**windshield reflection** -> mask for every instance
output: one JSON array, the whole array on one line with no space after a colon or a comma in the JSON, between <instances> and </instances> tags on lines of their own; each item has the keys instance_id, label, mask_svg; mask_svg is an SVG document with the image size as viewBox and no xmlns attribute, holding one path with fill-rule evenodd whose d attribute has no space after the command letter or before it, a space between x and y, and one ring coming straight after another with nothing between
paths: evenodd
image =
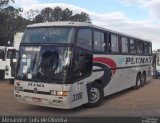
<instances>
[{"instance_id":1,"label":"windshield reflection","mask_svg":"<svg viewBox=\"0 0 160 123\"><path fill-rule=\"evenodd\" d=\"M53 80L58 82L59 81L64 81L69 79L70 77L70 66L71 48L65 47L58 47L45 46L41 47L21 47L20 55L20 59L17 65L18 66L17 69L17 79L28 80L33 80L49 82L53 82Z\"/></svg>"}]
</instances>

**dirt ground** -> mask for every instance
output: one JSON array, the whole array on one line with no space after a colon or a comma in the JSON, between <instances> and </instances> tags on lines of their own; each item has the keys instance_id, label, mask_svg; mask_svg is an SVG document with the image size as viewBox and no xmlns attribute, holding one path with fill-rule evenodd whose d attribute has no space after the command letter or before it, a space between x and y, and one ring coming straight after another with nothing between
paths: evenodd
<instances>
[{"instance_id":1,"label":"dirt ground","mask_svg":"<svg viewBox=\"0 0 160 123\"><path fill-rule=\"evenodd\" d=\"M57 117L63 116L64 117L68 117L66 116L73 117L81 117L85 116L94 117L96 116L101 117L106 116L104 117L113 116L143 116L151 116L160 117L160 79L152 79L150 83L147 84L143 87L138 90L134 90L131 88L113 95L106 97L101 105L97 107L93 108L88 108L84 106L69 110L65 110L52 108L43 107L20 103L15 101L13 93L14 88L13 84L9 84L9 82L5 81L0 81L0 115L27 116L47 116L49 115Z\"/></svg>"}]
</instances>

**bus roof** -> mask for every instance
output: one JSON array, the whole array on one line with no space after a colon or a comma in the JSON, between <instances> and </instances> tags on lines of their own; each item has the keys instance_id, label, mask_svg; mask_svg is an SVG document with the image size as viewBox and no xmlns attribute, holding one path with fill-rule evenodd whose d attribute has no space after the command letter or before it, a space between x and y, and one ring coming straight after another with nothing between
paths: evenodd
<instances>
[{"instance_id":1,"label":"bus roof","mask_svg":"<svg viewBox=\"0 0 160 123\"><path fill-rule=\"evenodd\" d=\"M65 21L60 21L58 22L48 22L38 23L26 26L28 27L26 28L30 28L34 27L32 28L37 27L50 27L57 26L55 27L62 26L66 27L65 26L67 27L68 26L83 27L89 27L96 28L102 30L107 31L121 35L126 36L128 37L137 39L149 42L151 42L151 41L144 39L138 37L123 33L116 31L106 28L105 28L91 24L92 23L80 22Z\"/></svg>"},{"instance_id":2,"label":"bus roof","mask_svg":"<svg viewBox=\"0 0 160 123\"><path fill-rule=\"evenodd\" d=\"M29 27L44 27L57 26L75 26L79 27L83 26L92 27L92 24L91 23L79 22L74 22L64 21L61 21L57 22L50 22L38 23L26 26Z\"/></svg>"}]
</instances>

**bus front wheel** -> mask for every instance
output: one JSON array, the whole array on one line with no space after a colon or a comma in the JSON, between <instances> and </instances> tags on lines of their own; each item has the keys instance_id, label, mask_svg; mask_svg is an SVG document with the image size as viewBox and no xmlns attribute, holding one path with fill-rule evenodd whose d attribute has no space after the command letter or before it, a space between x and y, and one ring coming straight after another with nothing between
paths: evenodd
<instances>
[{"instance_id":1,"label":"bus front wheel","mask_svg":"<svg viewBox=\"0 0 160 123\"><path fill-rule=\"evenodd\" d=\"M87 88L88 90L88 102L87 106L90 107L94 107L100 105L102 103L104 96L104 92L102 86L98 83L96 83Z\"/></svg>"}]
</instances>

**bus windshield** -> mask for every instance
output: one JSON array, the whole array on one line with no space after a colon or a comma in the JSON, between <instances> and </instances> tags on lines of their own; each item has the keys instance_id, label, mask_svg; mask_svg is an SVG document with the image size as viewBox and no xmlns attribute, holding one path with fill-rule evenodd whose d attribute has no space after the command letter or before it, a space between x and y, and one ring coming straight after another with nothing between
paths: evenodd
<instances>
[{"instance_id":1,"label":"bus windshield","mask_svg":"<svg viewBox=\"0 0 160 123\"><path fill-rule=\"evenodd\" d=\"M17 64L17 72L16 78L20 80L35 81L52 83L50 82L61 82L66 81L68 80L70 76L68 75L71 73L70 68L70 64L71 48L67 47L51 47L53 46L26 47L22 46L20 50L19 59L19 60Z\"/></svg>"},{"instance_id":2,"label":"bus windshield","mask_svg":"<svg viewBox=\"0 0 160 123\"><path fill-rule=\"evenodd\" d=\"M43 28L45 27L40 27L38 28L30 28L26 29L23 40L22 39L22 43L72 43L74 36L75 29L70 27L47 27Z\"/></svg>"}]
</instances>

